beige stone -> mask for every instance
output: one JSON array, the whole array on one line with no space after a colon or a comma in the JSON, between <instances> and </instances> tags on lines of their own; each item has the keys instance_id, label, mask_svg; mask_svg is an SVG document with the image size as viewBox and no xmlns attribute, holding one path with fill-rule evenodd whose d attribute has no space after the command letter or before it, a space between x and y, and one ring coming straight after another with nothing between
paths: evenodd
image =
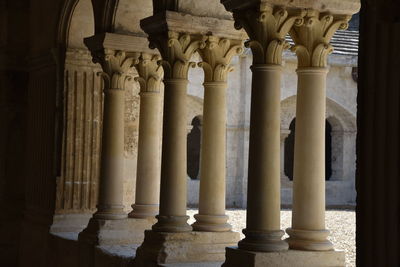
<instances>
[{"instance_id":1,"label":"beige stone","mask_svg":"<svg viewBox=\"0 0 400 267\"><path fill-rule=\"evenodd\" d=\"M288 48L288 43L284 40L285 36L293 25L301 25L305 14L303 10L295 11L256 4L250 8L239 11L241 4L237 3L234 14L236 28L244 28L251 39L245 43L253 51L252 79L252 87L250 121L249 156L247 206L248 204L246 227L243 232L247 237L239 242L239 248L254 251L274 251L287 250L288 244L280 239L284 233L280 228L280 102L282 67L282 51Z\"/></svg>"},{"instance_id":2,"label":"beige stone","mask_svg":"<svg viewBox=\"0 0 400 267\"><path fill-rule=\"evenodd\" d=\"M335 32L347 28L350 17L326 14L322 14L315 10L309 10L304 18L304 25L296 25L291 29L290 34L296 44L291 48L298 55L298 83L296 117L296 129L294 155L293 198L293 207L292 228L286 230L290 236L287 240L291 249L312 250L319 250L324 251L333 249L333 245L327 238L330 232L325 229L325 124L326 102L326 79L328 71L327 64L328 55L333 52L333 48L329 43Z\"/></svg>"},{"instance_id":3,"label":"beige stone","mask_svg":"<svg viewBox=\"0 0 400 267\"><path fill-rule=\"evenodd\" d=\"M225 247L235 244L239 239L239 233L231 232L194 232L196 231L185 233L167 233L150 231L146 231L144 243L138 248L133 266L159 266L159 264L178 264L202 262L222 262L225 257Z\"/></svg>"},{"instance_id":4,"label":"beige stone","mask_svg":"<svg viewBox=\"0 0 400 267\"><path fill-rule=\"evenodd\" d=\"M161 122L161 95L160 90L162 74L162 68L156 63L160 58L159 56L145 53L139 53L135 63L139 76L135 78L139 83L141 87L140 98L140 111L138 157L135 202L132 206L133 210L128 217L139 218L150 218L158 214L159 207L160 169L160 149L161 134L159 126Z\"/></svg>"},{"instance_id":5,"label":"beige stone","mask_svg":"<svg viewBox=\"0 0 400 267\"><path fill-rule=\"evenodd\" d=\"M345 267L345 255L343 251L326 251L322 252L310 251L301 251L291 250L280 252L254 252L242 250L232 247L228 247L226 250L226 262L221 266L226 267L290 267Z\"/></svg>"},{"instance_id":6,"label":"beige stone","mask_svg":"<svg viewBox=\"0 0 400 267\"><path fill-rule=\"evenodd\" d=\"M117 220L104 220L96 219L98 220L90 219L88 226L84 231L79 234L79 241L95 245L114 245L135 244L139 244L143 241L144 237L144 231L150 229L155 222L155 218L149 219L143 219L127 218L129 219Z\"/></svg>"},{"instance_id":7,"label":"beige stone","mask_svg":"<svg viewBox=\"0 0 400 267\"><path fill-rule=\"evenodd\" d=\"M300 9L299 8L319 10L319 11L323 12L339 14L349 14L351 15L358 12L360 8L360 1L356 0L264 0L252 1L230 0L221 0L227 10L231 10L234 8L240 7L242 8L247 7L257 2L264 5L277 6Z\"/></svg>"},{"instance_id":8,"label":"beige stone","mask_svg":"<svg viewBox=\"0 0 400 267\"><path fill-rule=\"evenodd\" d=\"M203 60L199 65L203 67L205 75L204 89L205 87L202 135L201 147L200 172L201 173L200 182L199 214L195 215L196 221L193 225L194 230L203 231L228 231L232 228L227 222L228 217L225 214L225 200L226 154L226 98L227 76L232 69L230 63L233 56L241 53L243 50L242 40L237 40L221 39L215 36L209 36L206 41L206 46L198 50Z\"/></svg>"}]
</instances>

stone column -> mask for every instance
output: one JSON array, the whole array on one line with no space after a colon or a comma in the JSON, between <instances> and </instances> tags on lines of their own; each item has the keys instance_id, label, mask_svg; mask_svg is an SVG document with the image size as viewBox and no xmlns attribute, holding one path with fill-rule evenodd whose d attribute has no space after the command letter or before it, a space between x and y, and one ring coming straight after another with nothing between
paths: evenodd
<instances>
[{"instance_id":1,"label":"stone column","mask_svg":"<svg viewBox=\"0 0 400 267\"><path fill-rule=\"evenodd\" d=\"M161 171L160 206L159 216L157 216L158 222L152 227L153 231L160 232L184 232L191 231L192 227L187 223L188 217L186 214L187 197L186 193L187 189L186 161L187 145L186 140L187 130L186 117L187 113L186 109L187 87L188 81L187 79L189 66L194 68L195 64L189 61L194 52L200 47L205 45L201 36L197 39L188 35L170 31L166 34L162 34L150 35L149 39L151 47L158 47L163 59L161 63L164 69L164 82L165 86L164 99L163 137L162 148Z\"/></svg>"},{"instance_id":2,"label":"stone column","mask_svg":"<svg viewBox=\"0 0 400 267\"><path fill-rule=\"evenodd\" d=\"M151 62L146 61L152 59L148 54L147 58L144 53L151 54L155 52L147 48L148 42L146 38L108 33L104 33L85 38L84 42L91 52L94 63L100 63L103 71L101 75L104 82L104 97L103 126L99 188L98 210L90 220L86 228L78 236L82 248L81 259L85 266L94 266L93 258L83 257L86 253L94 253L94 246L100 245L133 244L142 243L144 236L144 230L149 229L154 222L150 214L155 209L153 205L157 205L157 198L152 194L152 190L157 190L157 182L149 179L144 182L140 179L138 188L139 192L146 191L149 195L140 199L139 204L151 204L143 209L137 209L137 214L142 215L141 219L129 219L123 208L123 191L124 183L123 179L124 163L124 147L125 87L130 83L126 83L134 73L135 63L143 80L139 79L142 91L152 88L158 88L157 83L160 83L160 78L157 74L156 58ZM154 136L148 132L150 135L140 140L146 144L159 141L153 141ZM152 70L146 63L155 67L154 73ZM141 70L147 68L148 73L141 73ZM156 105L153 99L146 102ZM150 147L149 153L155 152ZM148 177L154 173L147 173ZM145 125L142 130L148 129ZM149 107L145 103L143 107ZM153 121L151 118L145 121Z\"/></svg>"},{"instance_id":3,"label":"stone column","mask_svg":"<svg viewBox=\"0 0 400 267\"><path fill-rule=\"evenodd\" d=\"M99 192L99 198L97 207L97 211L92 217L96 219L122 219L128 216L123 210L123 180L124 158L124 121L125 81L130 78L128 75L129 68L133 67L133 58L127 57L125 52L106 49L103 54L94 59L102 65L103 71L101 75L104 81L104 101L101 162Z\"/></svg>"},{"instance_id":4,"label":"stone column","mask_svg":"<svg viewBox=\"0 0 400 267\"><path fill-rule=\"evenodd\" d=\"M137 53L135 65L139 75L136 79L140 85L140 97L139 132L138 149L137 172L136 185L135 204L132 206L133 210L129 215L130 218L152 218L158 214L159 207L160 169L160 147L161 135L160 131L161 107L161 98L160 89L162 74L162 67L156 63L161 57L145 53Z\"/></svg>"},{"instance_id":5,"label":"stone column","mask_svg":"<svg viewBox=\"0 0 400 267\"><path fill-rule=\"evenodd\" d=\"M327 57L333 50L329 42L336 30L346 29L350 16L340 16L324 15L309 9L303 26L295 26L290 33L295 43L293 49L298 55L298 81L295 142L293 194L292 228L286 229L290 237L287 240L291 249L319 251L332 250L334 245L326 239L330 232L325 229L325 123L326 95Z\"/></svg>"},{"instance_id":6,"label":"stone column","mask_svg":"<svg viewBox=\"0 0 400 267\"><path fill-rule=\"evenodd\" d=\"M286 176L285 171L285 150L285 141L288 136L289 136L291 130L281 129L280 142L281 160L281 180L286 181L288 181L289 178Z\"/></svg>"},{"instance_id":7,"label":"stone column","mask_svg":"<svg viewBox=\"0 0 400 267\"><path fill-rule=\"evenodd\" d=\"M280 99L282 68L282 51L289 47L285 40L285 36L293 25L302 25L303 11L289 11L278 7L274 8L268 5L261 4L244 10L234 11L235 24L237 28L243 27L248 34L250 39L246 44L253 51L252 80L252 88L250 126L248 183L247 206L247 216L246 227L243 231L246 237L239 242L239 248L244 250L269 252L287 250L289 245L280 239L284 233L280 228L280 118Z\"/></svg>"},{"instance_id":8,"label":"stone column","mask_svg":"<svg viewBox=\"0 0 400 267\"><path fill-rule=\"evenodd\" d=\"M195 215L196 221L193 225L193 230L202 231L218 232L231 230L231 226L227 222L228 218L225 214L226 152L226 100L227 74L233 69L229 65L233 56L243 52L242 41L238 40L221 39L214 36L209 36L206 42L206 46L198 51L204 61L198 64L203 67L205 75L204 86L203 133L202 131L201 152L199 208L199 213Z\"/></svg>"}]
</instances>

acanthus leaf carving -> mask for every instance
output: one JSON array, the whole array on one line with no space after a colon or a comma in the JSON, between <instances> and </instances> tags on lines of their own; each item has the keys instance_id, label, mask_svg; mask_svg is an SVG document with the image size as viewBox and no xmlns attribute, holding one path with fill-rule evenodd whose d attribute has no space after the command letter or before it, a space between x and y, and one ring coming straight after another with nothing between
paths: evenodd
<instances>
[{"instance_id":1,"label":"acanthus leaf carving","mask_svg":"<svg viewBox=\"0 0 400 267\"><path fill-rule=\"evenodd\" d=\"M195 63L190 61L193 54L199 49L205 47L205 38L201 35L190 35L185 33L181 33L169 31L165 34L159 34L149 37L150 48L158 48L163 59L158 62L163 67L165 79L187 79L188 71L190 67L195 67Z\"/></svg>"},{"instance_id":2,"label":"acanthus leaf carving","mask_svg":"<svg viewBox=\"0 0 400 267\"><path fill-rule=\"evenodd\" d=\"M349 19L350 21L351 16L345 15L336 15L321 13L315 10L308 10L307 14L305 17L304 24L299 26L295 24L290 31L290 34L295 44L291 49L292 51L296 52L298 59L298 67L327 67L327 57L333 52L333 48L330 42L333 36L337 30L343 30L347 29Z\"/></svg>"},{"instance_id":3,"label":"acanthus leaf carving","mask_svg":"<svg viewBox=\"0 0 400 267\"><path fill-rule=\"evenodd\" d=\"M140 84L141 92L155 92L160 93L160 88L161 81L163 74L163 68L159 63L160 59L161 59L159 55L154 55L146 53L137 53L135 56L135 66L139 76L134 79Z\"/></svg>"},{"instance_id":4,"label":"acanthus leaf carving","mask_svg":"<svg viewBox=\"0 0 400 267\"><path fill-rule=\"evenodd\" d=\"M267 4L261 4L257 9L253 9L234 11L235 27L237 29L244 28L248 34L250 40L245 43L246 47L251 48L253 53L253 64L282 64L282 54L284 50L290 48L285 38L293 25L302 25L304 21L303 17L306 15L306 11L302 9L296 10L290 10L280 7L272 7Z\"/></svg>"},{"instance_id":5,"label":"acanthus leaf carving","mask_svg":"<svg viewBox=\"0 0 400 267\"><path fill-rule=\"evenodd\" d=\"M130 72L134 65L134 57L133 57L124 51L114 50L108 49L104 49L104 50L92 52L93 62L96 63L100 63L103 71L97 74L102 77L104 82L104 87L106 90L111 89L125 89L125 85L126 81L132 79Z\"/></svg>"},{"instance_id":6,"label":"acanthus leaf carving","mask_svg":"<svg viewBox=\"0 0 400 267\"><path fill-rule=\"evenodd\" d=\"M198 63L198 66L203 68L205 75L205 82L226 82L227 78L227 74L233 70L233 68L230 64L233 57L242 53L243 51L243 40L231 40L223 38L222 39L215 36L207 36L206 45L205 47L198 50L199 53L202 59L202 62Z\"/></svg>"}]
</instances>

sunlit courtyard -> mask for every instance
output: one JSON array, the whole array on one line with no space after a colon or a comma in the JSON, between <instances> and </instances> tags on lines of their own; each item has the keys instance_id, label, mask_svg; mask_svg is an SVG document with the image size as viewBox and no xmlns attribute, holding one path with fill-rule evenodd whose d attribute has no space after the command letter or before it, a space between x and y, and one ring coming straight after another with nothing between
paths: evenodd
<instances>
[{"instance_id":1,"label":"sunlit courtyard","mask_svg":"<svg viewBox=\"0 0 400 267\"><path fill-rule=\"evenodd\" d=\"M351 267L355 266L356 249L355 244L355 211L349 210L328 210L326 213L326 226L331 232L330 239L334 244L336 249L346 251L346 266ZM245 227L246 217L246 211L242 209L231 209L226 211L229 218L229 223L233 226L233 230L241 233L242 238L245 236L240 231ZM287 210L283 210L281 213L281 221L282 229L285 229L291 226L291 211ZM198 211L194 209L190 209L187 214L191 217L189 222L193 224L194 220L193 216Z\"/></svg>"}]
</instances>

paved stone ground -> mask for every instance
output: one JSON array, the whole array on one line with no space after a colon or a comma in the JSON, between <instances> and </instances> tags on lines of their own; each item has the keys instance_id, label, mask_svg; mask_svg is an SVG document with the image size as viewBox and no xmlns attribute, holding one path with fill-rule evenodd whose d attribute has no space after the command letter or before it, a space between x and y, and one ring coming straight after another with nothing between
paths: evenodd
<instances>
[{"instance_id":1,"label":"paved stone ground","mask_svg":"<svg viewBox=\"0 0 400 267\"><path fill-rule=\"evenodd\" d=\"M346 267L355 267L355 258L356 254L355 245L355 212L351 210L328 210L326 213L326 221L327 227L331 232L330 239L334 244L336 249L343 250L346 252ZM233 227L233 230L240 232L245 227L246 215L245 210L234 209L236 210L228 210L226 214L230 217L229 222ZM281 211L281 218L282 230L291 226L291 211L287 210ZM193 216L198 211L194 209L188 210L188 215L191 216L190 223L194 222Z\"/></svg>"}]
</instances>

